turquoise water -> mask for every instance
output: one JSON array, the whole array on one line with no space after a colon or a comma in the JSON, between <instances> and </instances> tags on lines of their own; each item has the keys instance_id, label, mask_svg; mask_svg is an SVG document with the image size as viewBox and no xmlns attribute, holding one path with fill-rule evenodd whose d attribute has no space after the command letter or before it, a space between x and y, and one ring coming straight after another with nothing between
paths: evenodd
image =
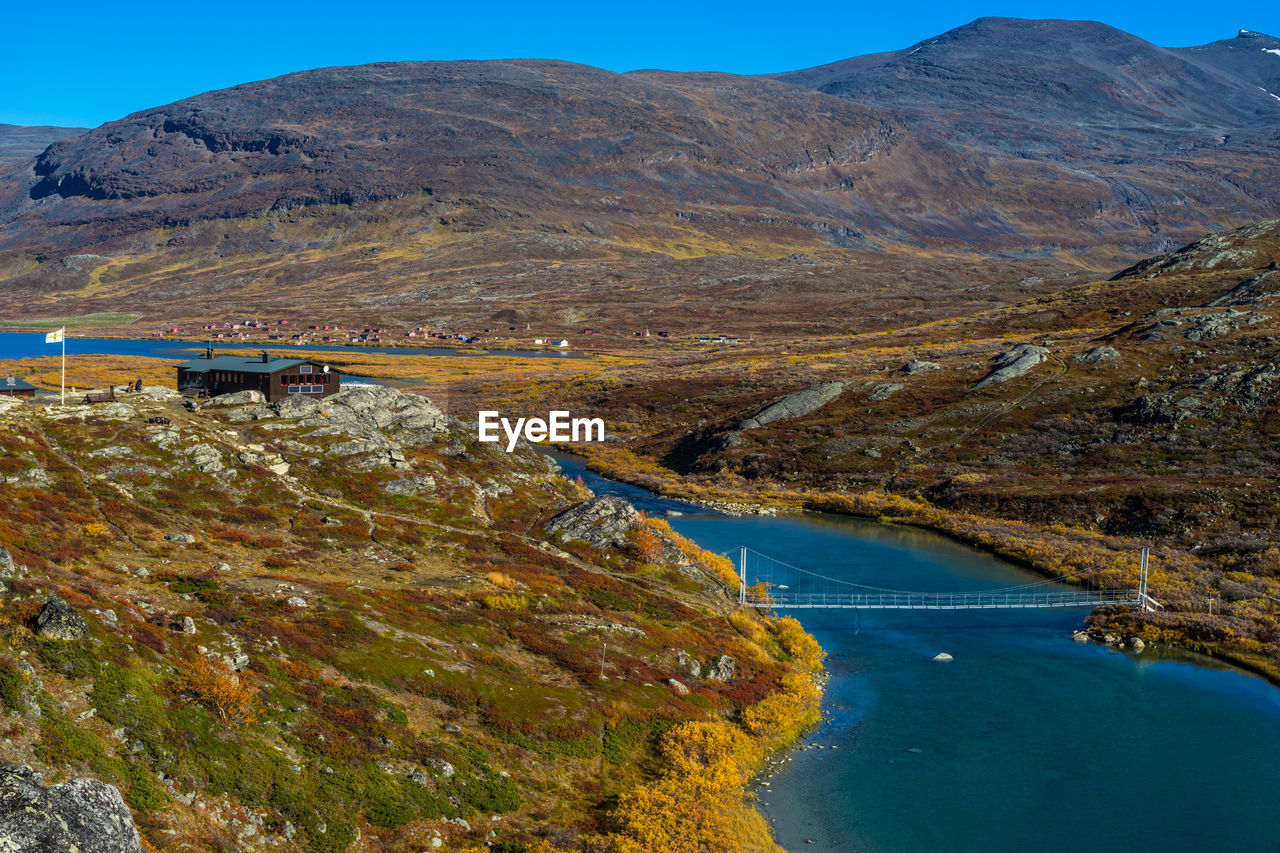
<instances>
[{"instance_id":1,"label":"turquoise water","mask_svg":"<svg viewBox=\"0 0 1280 853\"><path fill-rule=\"evenodd\" d=\"M796 615L829 653L824 722L757 794L783 845L794 851L1280 851L1280 691L1261 679L1194 656L1149 649L1142 656L1070 640L1088 612L1082 610L925 612L893 611L796 611ZM918 590L977 590L1037 581L1039 577L927 532L861 520L817 515L772 519L692 514L671 518L674 529L721 553L743 544L811 570L861 583ZM651 496L583 474L595 491L620 491L655 512L673 506ZM940 650L955 656L949 663L928 660ZM561 456L562 465L578 475L581 466Z\"/></svg>"}]
</instances>

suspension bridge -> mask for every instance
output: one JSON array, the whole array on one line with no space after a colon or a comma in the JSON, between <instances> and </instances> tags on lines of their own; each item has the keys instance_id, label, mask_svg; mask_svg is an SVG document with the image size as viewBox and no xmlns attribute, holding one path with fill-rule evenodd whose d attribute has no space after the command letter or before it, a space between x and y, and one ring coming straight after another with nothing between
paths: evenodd
<instances>
[{"instance_id":1,"label":"suspension bridge","mask_svg":"<svg viewBox=\"0 0 1280 853\"><path fill-rule=\"evenodd\" d=\"M1149 549L1142 548L1138 587L1133 589L1095 588L1091 586L1063 588L1061 579L1048 579L1023 585L971 592L923 592L875 587L827 576L786 563L741 545L738 549L739 603L762 609L951 610L1012 609L1090 607L1113 604L1131 605L1146 610L1163 609L1162 605L1147 594Z\"/></svg>"}]
</instances>

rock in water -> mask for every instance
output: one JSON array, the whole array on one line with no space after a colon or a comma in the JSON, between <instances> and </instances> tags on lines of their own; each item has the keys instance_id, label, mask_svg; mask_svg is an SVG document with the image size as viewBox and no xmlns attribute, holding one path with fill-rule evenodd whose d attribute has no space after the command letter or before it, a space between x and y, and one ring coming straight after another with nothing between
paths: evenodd
<instances>
[{"instance_id":1,"label":"rock in water","mask_svg":"<svg viewBox=\"0 0 1280 853\"><path fill-rule=\"evenodd\" d=\"M953 660L953 656L947 653L943 652L938 652L931 660L944 662Z\"/></svg>"},{"instance_id":2,"label":"rock in water","mask_svg":"<svg viewBox=\"0 0 1280 853\"><path fill-rule=\"evenodd\" d=\"M736 660L732 657L728 655L722 655L708 668L707 679L717 681L726 682L734 677L736 669Z\"/></svg>"},{"instance_id":3,"label":"rock in water","mask_svg":"<svg viewBox=\"0 0 1280 853\"><path fill-rule=\"evenodd\" d=\"M63 640L78 640L85 639L89 633L88 625L79 613L55 594L45 604L35 618L35 634L45 638Z\"/></svg>"},{"instance_id":4,"label":"rock in water","mask_svg":"<svg viewBox=\"0 0 1280 853\"><path fill-rule=\"evenodd\" d=\"M42 776L25 766L0 767L0 850L27 853L142 853L141 842L130 812L116 788L88 778L76 778L64 784L44 787Z\"/></svg>"},{"instance_id":5,"label":"rock in water","mask_svg":"<svg viewBox=\"0 0 1280 853\"><path fill-rule=\"evenodd\" d=\"M620 547L627 543L626 535L638 520L639 514L631 504L620 497L609 495L600 495L570 508L548 522L546 526L547 533L560 533L566 540L581 539L598 548Z\"/></svg>"}]
</instances>

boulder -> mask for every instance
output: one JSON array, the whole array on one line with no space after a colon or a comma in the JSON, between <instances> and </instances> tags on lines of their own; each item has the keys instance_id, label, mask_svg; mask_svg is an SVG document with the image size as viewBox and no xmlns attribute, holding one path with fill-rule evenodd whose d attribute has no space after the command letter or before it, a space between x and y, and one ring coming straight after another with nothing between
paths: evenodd
<instances>
[{"instance_id":1,"label":"boulder","mask_svg":"<svg viewBox=\"0 0 1280 853\"><path fill-rule=\"evenodd\" d=\"M639 518L639 513L630 503L620 497L609 495L600 495L567 509L544 526L548 534L558 534L566 540L581 539L598 548L621 547L627 543L627 533L632 530Z\"/></svg>"},{"instance_id":2,"label":"boulder","mask_svg":"<svg viewBox=\"0 0 1280 853\"><path fill-rule=\"evenodd\" d=\"M674 690L679 695L687 695L690 691L688 687L677 679L675 678L670 678L666 681Z\"/></svg>"},{"instance_id":3,"label":"boulder","mask_svg":"<svg viewBox=\"0 0 1280 853\"><path fill-rule=\"evenodd\" d=\"M162 386L143 386L140 393L157 401L167 401L181 398L182 396L178 391Z\"/></svg>"},{"instance_id":4,"label":"boulder","mask_svg":"<svg viewBox=\"0 0 1280 853\"><path fill-rule=\"evenodd\" d=\"M727 682L734 677L736 670L736 660L732 657L728 655L720 655L709 667L707 673L707 679L715 681Z\"/></svg>"},{"instance_id":5,"label":"boulder","mask_svg":"<svg viewBox=\"0 0 1280 853\"><path fill-rule=\"evenodd\" d=\"M902 385L898 383L878 383L873 386L869 395L869 400L874 401L882 401L887 399L895 393L902 389Z\"/></svg>"},{"instance_id":6,"label":"boulder","mask_svg":"<svg viewBox=\"0 0 1280 853\"><path fill-rule=\"evenodd\" d=\"M948 653L940 652L931 658L932 661L947 662L953 660L953 656Z\"/></svg>"},{"instance_id":7,"label":"boulder","mask_svg":"<svg viewBox=\"0 0 1280 853\"><path fill-rule=\"evenodd\" d=\"M1140 653L1145 649L1146 645L1142 639L1137 637L1133 637L1128 640L1129 647L1134 651Z\"/></svg>"},{"instance_id":8,"label":"boulder","mask_svg":"<svg viewBox=\"0 0 1280 853\"><path fill-rule=\"evenodd\" d=\"M181 630L183 634L193 635L197 633L197 629L194 620L191 616L183 616L181 624Z\"/></svg>"},{"instance_id":9,"label":"boulder","mask_svg":"<svg viewBox=\"0 0 1280 853\"><path fill-rule=\"evenodd\" d=\"M385 493L396 495L410 495L433 491L436 487L436 482L433 476L419 475L413 477L397 480L384 484L382 488Z\"/></svg>"},{"instance_id":10,"label":"boulder","mask_svg":"<svg viewBox=\"0 0 1280 853\"><path fill-rule=\"evenodd\" d=\"M778 421L807 415L823 407L839 396L847 386L847 382L833 381L819 384L792 394L766 407L754 416L743 421L736 428L740 431L745 431Z\"/></svg>"},{"instance_id":11,"label":"boulder","mask_svg":"<svg viewBox=\"0 0 1280 853\"><path fill-rule=\"evenodd\" d=\"M98 406L92 412L99 416L114 419L126 419L136 417L137 411L133 407L121 402L113 402Z\"/></svg>"},{"instance_id":12,"label":"boulder","mask_svg":"<svg viewBox=\"0 0 1280 853\"><path fill-rule=\"evenodd\" d=\"M280 417L293 419L308 417L319 411L321 407L320 402L310 396L299 394L292 394L274 403L269 407Z\"/></svg>"},{"instance_id":13,"label":"boulder","mask_svg":"<svg viewBox=\"0 0 1280 853\"><path fill-rule=\"evenodd\" d=\"M165 540L180 544L193 544L197 541L193 535L185 533L173 533L165 536Z\"/></svg>"},{"instance_id":14,"label":"boulder","mask_svg":"<svg viewBox=\"0 0 1280 853\"><path fill-rule=\"evenodd\" d=\"M1079 363L1084 363L1095 364L1110 360L1116 359L1120 357L1119 351L1109 346L1099 346L1074 356L1073 360Z\"/></svg>"},{"instance_id":15,"label":"boulder","mask_svg":"<svg viewBox=\"0 0 1280 853\"><path fill-rule=\"evenodd\" d=\"M89 635L88 625L78 612L58 596L54 595L44 605L34 619L35 634L41 637L60 640L83 640Z\"/></svg>"},{"instance_id":16,"label":"boulder","mask_svg":"<svg viewBox=\"0 0 1280 853\"><path fill-rule=\"evenodd\" d=\"M1049 356L1049 351L1046 347L1029 344L1021 344L997 356L993 360L996 366L994 370L973 386L974 390L1005 382L1025 374Z\"/></svg>"},{"instance_id":17,"label":"boulder","mask_svg":"<svg viewBox=\"0 0 1280 853\"><path fill-rule=\"evenodd\" d=\"M221 406L261 404L266 403L266 397L262 392L255 390L244 390L214 397L205 405L214 406Z\"/></svg>"},{"instance_id":18,"label":"boulder","mask_svg":"<svg viewBox=\"0 0 1280 853\"><path fill-rule=\"evenodd\" d=\"M930 361L917 359L909 362L902 367L901 371L908 375L916 375L924 372L940 370L940 364Z\"/></svg>"},{"instance_id":19,"label":"boulder","mask_svg":"<svg viewBox=\"0 0 1280 853\"><path fill-rule=\"evenodd\" d=\"M16 576L17 570L13 559L9 551L4 546L0 546L0 578L12 578Z\"/></svg>"},{"instance_id":20,"label":"boulder","mask_svg":"<svg viewBox=\"0 0 1280 853\"><path fill-rule=\"evenodd\" d=\"M41 775L27 767L18 765L0 768L0 851L19 853L142 853L141 841L130 813L117 788L89 778L75 778L63 784L45 787Z\"/></svg>"}]
</instances>

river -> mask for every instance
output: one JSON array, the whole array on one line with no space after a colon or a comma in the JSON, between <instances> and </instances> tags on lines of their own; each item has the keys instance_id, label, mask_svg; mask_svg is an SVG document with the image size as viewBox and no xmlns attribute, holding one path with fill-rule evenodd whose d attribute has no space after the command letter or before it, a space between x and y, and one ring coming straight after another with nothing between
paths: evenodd
<instances>
[{"instance_id":1,"label":"river","mask_svg":"<svg viewBox=\"0 0 1280 853\"><path fill-rule=\"evenodd\" d=\"M1280 851L1280 691L1257 677L1178 651L1149 648L1140 655L1072 641L1071 632L1088 615L1083 609L1007 611L798 611L794 614L828 651L824 721L756 793L783 846L794 851ZM979 590L1040 581L1038 576L928 531L837 516L732 517L702 511L593 475L576 458L560 455L561 466L596 491L622 494L653 515L674 508L687 514L670 518L673 528L713 551L726 552L742 544L813 571L866 584L926 591ZM929 660L938 651L953 655L950 663Z\"/></svg>"}]
</instances>

